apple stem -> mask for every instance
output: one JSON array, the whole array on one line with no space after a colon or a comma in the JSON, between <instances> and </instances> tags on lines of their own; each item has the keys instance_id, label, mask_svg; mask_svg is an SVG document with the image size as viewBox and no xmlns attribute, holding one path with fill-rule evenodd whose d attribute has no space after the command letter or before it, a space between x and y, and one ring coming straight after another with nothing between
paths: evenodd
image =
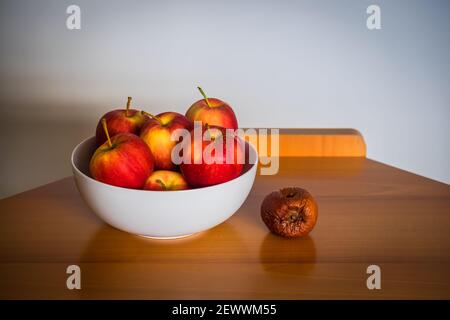
<instances>
[{"instance_id":1,"label":"apple stem","mask_svg":"<svg viewBox=\"0 0 450 320\"><path fill-rule=\"evenodd\" d=\"M164 191L167 190L167 187L163 181L159 179L157 179L156 182L159 183Z\"/></svg>"},{"instance_id":2,"label":"apple stem","mask_svg":"<svg viewBox=\"0 0 450 320\"><path fill-rule=\"evenodd\" d=\"M142 110L142 113L152 118L153 119L154 119L159 122L160 125L164 125L162 121L159 117L155 116L154 115Z\"/></svg>"},{"instance_id":3,"label":"apple stem","mask_svg":"<svg viewBox=\"0 0 450 320\"><path fill-rule=\"evenodd\" d=\"M105 118L102 119L102 124L105 134L106 134L109 147L112 147L112 144L109 134L107 127L107 123Z\"/></svg>"},{"instance_id":4,"label":"apple stem","mask_svg":"<svg viewBox=\"0 0 450 320\"><path fill-rule=\"evenodd\" d=\"M129 110L131 105L132 99L132 97L128 97L127 103L126 106L125 114L128 118L129 114Z\"/></svg>"},{"instance_id":5,"label":"apple stem","mask_svg":"<svg viewBox=\"0 0 450 320\"><path fill-rule=\"evenodd\" d=\"M201 94L204 98L208 106L209 107L211 108L212 107L210 103L208 98L202 88L198 86L199 87L197 87Z\"/></svg>"}]
</instances>

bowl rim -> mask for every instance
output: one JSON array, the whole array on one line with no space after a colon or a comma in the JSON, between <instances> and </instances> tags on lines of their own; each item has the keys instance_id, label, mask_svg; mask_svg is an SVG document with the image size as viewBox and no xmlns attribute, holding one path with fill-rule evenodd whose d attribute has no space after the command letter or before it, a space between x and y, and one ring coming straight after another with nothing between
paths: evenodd
<instances>
[{"instance_id":1,"label":"bowl rim","mask_svg":"<svg viewBox=\"0 0 450 320\"><path fill-rule=\"evenodd\" d=\"M181 190L167 190L163 191L155 190L151 190L135 189L116 186L112 185L96 180L88 175L84 173L75 165L74 161L74 157L75 153L80 146L90 140L95 138L95 136L91 136L84 139L76 145L72 151L70 160L72 168L79 174L84 177L94 182L113 189L128 190L126 191L134 192L136 191L144 193L153 193L164 194L176 192L181 193L195 192L195 191L207 189L210 190L221 186L228 183L232 183L238 179L246 175L250 174L250 172L256 168L259 162L259 155L254 146L246 141L244 141L252 150L256 156L256 160L246 172L231 180L211 186Z\"/></svg>"}]
</instances>

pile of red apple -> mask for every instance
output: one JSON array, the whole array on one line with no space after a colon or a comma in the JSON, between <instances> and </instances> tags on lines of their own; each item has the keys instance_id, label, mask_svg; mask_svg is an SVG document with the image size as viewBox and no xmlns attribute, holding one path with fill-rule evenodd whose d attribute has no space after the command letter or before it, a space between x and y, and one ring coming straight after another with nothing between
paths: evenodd
<instances>
[{"instance_id":1,"label":"pile of red apple","mask_svg":"<svg viewBox=\"0 0 450 320\"><path fill-rule=\"evenodd\" d=\"M175 129L186 129L192 137L194 130L194 121L200 121L202 134L213 129L217 132L222 140L229 134L229 129L236 130L238 126L236 117L232 108L225 102L216 98L208 98L200 87L199 89L204 98L194 103L187 111L185 115L175 112L166 112L156 115L141 110L131 109L131 97L128 98L126 108L111 111L102 116L97 126L96 133L97 148L90 161L90 173L93 178L104 183L120 187L137 189L165 191L170 190L180 190L210 186L231 180L239 176L243 169L243 164L236 161L229 163L218 161L212 163L194 161L211 143L217 143L217 138L209 141L199 141L192 138L188 156L192 161L178 165L174 164L172 160L172 150L178 142L170 138ZM236 157L242 155L244 151L238 137L234 136L232 142L233 153ZM222 153L214 156L225 158L231 145L223 143Z\"/></svg>"}]
</instances>

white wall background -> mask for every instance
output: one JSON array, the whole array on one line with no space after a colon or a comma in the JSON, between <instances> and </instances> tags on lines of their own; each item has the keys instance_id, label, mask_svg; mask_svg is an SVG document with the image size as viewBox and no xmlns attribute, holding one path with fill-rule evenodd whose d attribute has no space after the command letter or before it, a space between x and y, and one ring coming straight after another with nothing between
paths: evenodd
<instances>
[{"instance_id":1,"label":"white wall background","mask_svg":"<svg viewBox=\"0 0 450 320\"><path fill-rule=\"evenodd\" d=\"M168 109L183 112L199 96L194 86L201 84L210 95L222 98L234 105L241 127L351 127L362 131L368 146L368 157L444 182L450 183L450 151L448 122L450 118L450 2L418 0L264 1L182 1L103 1L11 0L0 3L0 151L0 198L70 174L68 159L71 149L81 139L92 134L98 118L111 107L123 105L128 95L134 96L136 103L155 113ZM66 9L69 4L78 4L82 11L82 30L70 31L65 28ZM381 7L382 30L370 31L366 28L366 7L375 3Z\"/></svg>"}]
</instances>

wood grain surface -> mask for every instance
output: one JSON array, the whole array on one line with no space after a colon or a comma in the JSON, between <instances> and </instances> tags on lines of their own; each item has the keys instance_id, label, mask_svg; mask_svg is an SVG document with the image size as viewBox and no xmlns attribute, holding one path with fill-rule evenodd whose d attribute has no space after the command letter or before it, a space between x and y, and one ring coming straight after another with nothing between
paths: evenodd
<instances>
[{"instance_id":1,"label":"wood grain surface","mask_svg":"<svg viewBox=\"0 0 450 320\"><path fill-rule=\"evenodd\" d=\"M121 298L166 299L380 299L450 299L450 186L443 184L361 157L282 157L280 161L280 172L274 176L258 176L248 199L232 218L211 230L183 239L166 241L146 239L119 231L105 224L88 209L78 194L72 176L0 201L0 299L7 299L99 299ZM270 234L260 218L260 205L264 196L273 190L285 186L300 186L309 190L319 202L319 217L317 226L307 238L292 240L281 238ZM81 267L81 290L67 290L66 285L66 267L74 263ZM368 290L366 286L366 267L374 263L381 267L381 290Z\"/></svg>"}]
</instances>

